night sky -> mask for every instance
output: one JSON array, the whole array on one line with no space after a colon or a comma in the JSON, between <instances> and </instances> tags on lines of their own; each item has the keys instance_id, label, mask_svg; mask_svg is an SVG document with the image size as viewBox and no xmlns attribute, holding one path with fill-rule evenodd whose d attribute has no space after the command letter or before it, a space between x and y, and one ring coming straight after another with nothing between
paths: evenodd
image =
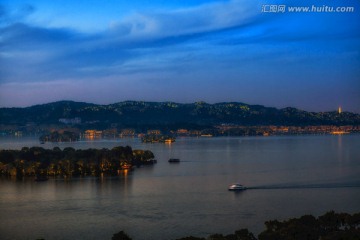
<instances>
[{"instance_id":1,"label":"night sky","mask_svg":"<svg viewBox=\"0 0 360 240\"><path fill-rule=\"evenodd\" d=\"M209 103L235 101L281 108L290 106L309 111L332 111L341 106L344 111L360 112L360 0L232 0L228 1L176 0L127 1L123 0L0 0L0 107L21 107L61 100L70 100L104 104L128 100L189 102L204 101ZM354 7L354 12L261 12L268 5L279 5L308 7L317 6Z\"/></svg>"}]
</instances>

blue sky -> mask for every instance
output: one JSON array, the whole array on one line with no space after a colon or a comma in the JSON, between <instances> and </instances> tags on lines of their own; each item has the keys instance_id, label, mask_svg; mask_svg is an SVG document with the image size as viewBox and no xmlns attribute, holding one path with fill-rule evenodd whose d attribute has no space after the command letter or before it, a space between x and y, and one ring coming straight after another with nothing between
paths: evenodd
<instances>
[{"instance_id":1,"label":"blue sky","mask_svg":"<svg viewBox=\"0 0 360 240\"><path fill-rule=\"evenodd\" d=\"M360 113L360 2L356 0L233 0L225 1L179 0L131 1L109 0L76 1L66 0L29 0L2 0L0 4L0 107L26 106L61 100L71 100L105 104L128 100L189 102L204 101L211 103L233 101L271 106L280 108L290 106L310 111L331 111L341 105L344 110ZM339 13L320 12L312 13L261 13L262 6L278 4L289 6L337 6L354 7L355 12Z\"/></svg>"}]
</instances>

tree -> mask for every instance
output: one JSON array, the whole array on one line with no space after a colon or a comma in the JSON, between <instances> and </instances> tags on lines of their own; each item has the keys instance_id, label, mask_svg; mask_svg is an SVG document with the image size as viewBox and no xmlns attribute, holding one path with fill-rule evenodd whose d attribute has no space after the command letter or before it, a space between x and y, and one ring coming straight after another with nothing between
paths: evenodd
<instances>
[{"instance_id":1,"label":"tree","mask_svg":"<svg viewBox=\"0 0 360 240\"><path fill-rule=\"evenodd\" d=\"M112 240L131 240L133 239L129 237L124 231L121 231L117 233L112 236Z\"/></svg>"},{"instance_id":2,"label":"tree","mask_svg":"<svg viewBox=\"0 0 360 240\"><path fill-rule=\"evenodd\" d=\"M210 235L208 239L211 240L226 240L226 238L221 234L212 234L214 235Z\"/></svg>"},{"instance_id":3,"label":"tree","mask_svg":"<svg viewBox=\"0 0 360 240\"><path fill-rule=\"evenodd\" d=\"M356 229L360 230L360 213L356 213L351 216L350 214L346 219L346 221L347 225L351 228L349 229Z\"/></svg>"},{"instance_id":4,"label":"tree","mask_svg":"<svg viewBox=\"0 0 360 240\"><path fill-rule=\"evenodd\" d=\"M201 238L190 236L188 237L181 238L179 239L175 239L178 240L205 240L205 238Z\"/></svg>"},{"instance_id":5,"label":"tree","mask_svg":"<svg viewBox=\"0 0 360 240\"><path fill-rule=\"evenodd\" d=\"M331 211L319 217L319 221L321 226L323 230L328 231L334 231L340 228L342 224L340 218L339 214L337 214L333 211Z\"/></svg>"},{"instance_id":6,"label":"tree","mask_svg":"<svg viewBox=\"0 0 360 240\"><path fill-rule=\"evenodd\" d=\"M242 230L235 231L235 235L237 240L256 240L255 236L250 232L249 231L248 229L240 229Z\"/></svg>"}]
</instances>

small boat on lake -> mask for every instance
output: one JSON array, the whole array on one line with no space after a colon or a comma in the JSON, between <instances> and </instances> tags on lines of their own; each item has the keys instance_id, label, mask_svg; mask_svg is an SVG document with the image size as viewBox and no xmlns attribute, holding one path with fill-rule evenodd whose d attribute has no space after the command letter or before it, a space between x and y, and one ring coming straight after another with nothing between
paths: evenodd
<instances>
[{"instance_id":1,"label":"small boat on lake","mask_svg":"<svg viewBox=\"0 0 360 240\"><path fill-rule=\"evenodd\" d=\"M246 187L240 184L237 183L229 185L228 190L231 191L239 191L246 190Z\"/></svg>"},{"instance_id":2,"label":"small boat on lake","mask_svg":"<svg viewBox=\"0 0 360 240\"><path fill-rule=\"evenodd\" d=\"M179 163L180 161L180 159L175 158L171 158L167 161L170 163Z\"/></svg>"}]
</instances>

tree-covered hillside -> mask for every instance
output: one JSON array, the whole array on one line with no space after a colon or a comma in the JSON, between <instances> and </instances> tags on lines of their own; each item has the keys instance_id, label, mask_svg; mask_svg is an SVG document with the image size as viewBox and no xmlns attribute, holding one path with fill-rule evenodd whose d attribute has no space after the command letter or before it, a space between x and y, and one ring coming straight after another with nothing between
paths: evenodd
<instances>
[{"instance_id":1,"label":"tree-covered hillside","mask_svg":"<svg viewBox=\"0 0 360 240\"><path fill-rule=\"evenodd\" d=\"M308 112L292 108L279 109L257 105L250 105L242 103L233 102L210 104L203 102L198 102L189 104L185 104L170 102L153 102L129 101L106 105L100 105L67 101L61 101L52 103L22 108L0 108L0 124L7 125L24 125L28 123L43 124L58 124L60 119L72 119L77 118L81 119L81 124L96 123L107 127L112 124L116 124L122 127L161 126L171 126L192 128L225 124L252 125L290 125L294 126L313 125L360 125L360 114L345 112L339 113L335 111L331 112Z\"/></svg>"}]
</instances>

